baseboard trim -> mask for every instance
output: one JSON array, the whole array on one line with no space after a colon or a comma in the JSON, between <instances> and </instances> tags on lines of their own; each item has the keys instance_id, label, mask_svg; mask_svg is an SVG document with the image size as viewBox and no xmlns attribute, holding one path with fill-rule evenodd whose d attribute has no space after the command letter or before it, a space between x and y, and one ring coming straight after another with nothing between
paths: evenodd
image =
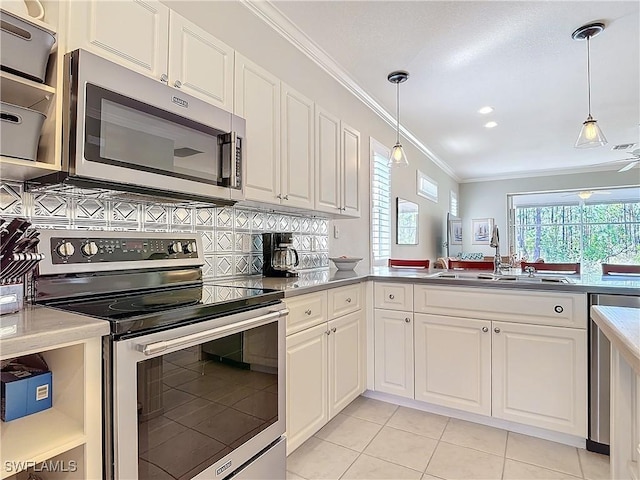
<instances>
[{"instance_id":1,"label":"baseboard trim","mask_svg":"<svg viewBox=\"0 0 640 480\"><path fill-rule=\"evenodd\" d=\"M368 398L374 399L397 405L416 409L436 414L485 425L539 438L579 448L586 449L586 439L581 437L517 423L495 418L431 404L390 394L378 392L370 390L366 390L362 395Z\"/></svg>"}]
</instances>

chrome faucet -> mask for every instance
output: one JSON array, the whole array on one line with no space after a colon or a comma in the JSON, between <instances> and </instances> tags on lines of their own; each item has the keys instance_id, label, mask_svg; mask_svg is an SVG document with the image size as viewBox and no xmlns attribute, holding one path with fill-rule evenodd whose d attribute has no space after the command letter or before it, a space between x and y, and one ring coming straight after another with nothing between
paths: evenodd
<instances>
[{"instance_id":1,"label":"chrome faucet","mask_svg":"<svg viewBox=\"0 0 640 480\"><path fill-rule=\"evenodd\" d=\"M494 265L494 269L493 274L500 274L501 260L500 253L499 236L499 232L498 227L494 224L490 243L490 247L495 248Z\"/></svg>"}]
</instances>

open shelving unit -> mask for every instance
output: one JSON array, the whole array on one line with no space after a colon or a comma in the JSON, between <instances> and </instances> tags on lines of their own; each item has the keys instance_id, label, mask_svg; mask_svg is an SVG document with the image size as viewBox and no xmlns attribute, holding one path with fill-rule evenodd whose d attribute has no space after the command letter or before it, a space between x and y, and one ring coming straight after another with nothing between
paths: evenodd
<instances>
[{"instance_id":1,"label":"open shelving unit","mask_svg":"<svg viewBox=\"0 0 640 480\"><path fill-rule=\"evenodd\" d=\"M101 347L100 338L93 338L79 343L56 346L41 353L45 359L52 373L53 383L52 387L53 399L52 408L8 422L0 422L0 454L1 460L0 479L22 480L35 465L41 465L43 461L59 469L53 477L48 471L46 478L80 479L101 477Z\"/></svg>"},{"instance_id":2,"label":"open shelving unit","mask_svg":"<svg viewBox=\"0 0 640 480\"><path fill-rule=\"evenodd\" d=\"M4 71L0 71L0 99L5 102L36 110L46 115L39 142L37 158L33 161L0 155L0 176L4 179L22 181L56 171L61 169L61 119L62 99L58 89L62 86L62 68L64 48L60 48L60 42L64 40L58 33L58 28L64 23L59 21L60 8L58 2L45 2L46 15L47 23L25 15L17 15L26 21L56 34L56 43L49 57L45 82L41 83Z\"/></svg>"}]
</instances>

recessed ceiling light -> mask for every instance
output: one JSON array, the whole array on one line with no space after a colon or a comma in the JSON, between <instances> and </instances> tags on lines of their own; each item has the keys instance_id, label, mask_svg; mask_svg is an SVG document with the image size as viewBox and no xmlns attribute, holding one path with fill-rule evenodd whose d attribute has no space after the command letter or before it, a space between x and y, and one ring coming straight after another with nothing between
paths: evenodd
<instances>
[{"instance_id":1,"label":"recessed ceiling light","mask_svg":"<svg viewBox=\"0 0 640 480\"><path fill-rule=\"evenodd\" d=\"M479 114L484 114L482 115L488 114L494 111L494 108L490 106L485 106L481 108L478 111Z\"/></svg>"},{"instance_id":2,"label":"recessed ceiling light","mask_svg":"<svg viewBox=\"0 0 640 480\"><path fill-rule=\"evenodd\" d=\"M493 128L497 126L498 125L497 122L493 121L489 121L491 122L487 122L484 126L487 128Z\"/></svg>"}]
</instances>

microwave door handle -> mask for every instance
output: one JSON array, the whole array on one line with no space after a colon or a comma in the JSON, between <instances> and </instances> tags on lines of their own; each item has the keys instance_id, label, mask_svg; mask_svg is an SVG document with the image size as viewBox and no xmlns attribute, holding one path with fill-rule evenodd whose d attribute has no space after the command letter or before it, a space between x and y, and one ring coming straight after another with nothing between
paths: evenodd
<instances>
[{"instance_id":1,"label":"microwave door handle","mask_svg":"<svg viewBox=\"0 0 640 480\"><path fill-rule=\"evenodd\" d=\"M156 342L148 344L137 344L135 348L146 356L152 356L171 348L186 346L190 346L195 343L201 343L211 337L219 337L228 334L236 333L240 331L259 326L272 320L288 315L289 311L287 308L276 311L243 321L219 327L164 341Z\"/></svg>"},{"instance_id":2,"label":"microwave door handle","mask_svg":"<svg viewBox=\"0 0 640 480\"><path fill-rule=\"evenodd\" d=\"M294 267L297 267L299 264L299 257L298 253L296 249L292 249L293 253L294 253L295 257Z\"/></svg>"},{"instance_id":3,"label":"microwave door handle","mask_svg":"<svg viewBox=\"0 0 640 480\"><path fill-rule=\"evenodd\" d=\"M237 186L237 153L239 146L239 138L235 132L231 132L220 136L221 152L221 178L226 181L229 186L233 188Z\"/></svg>"}]
</instances>

